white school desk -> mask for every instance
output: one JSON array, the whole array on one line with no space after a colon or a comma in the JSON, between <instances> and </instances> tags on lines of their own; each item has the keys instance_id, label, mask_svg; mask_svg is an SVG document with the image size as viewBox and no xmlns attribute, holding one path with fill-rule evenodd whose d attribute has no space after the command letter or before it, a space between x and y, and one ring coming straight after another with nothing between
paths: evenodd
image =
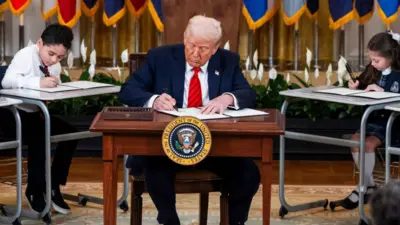
<instances>
[{"instance_id":1,"label":"white school desk","mask_svg":"<svg viewBox=\"0 0 400 225\"><path fill-rule=\"evenodd\" d=\"M400 148L398 147L392 146L391 140L392 130L392 126L395 120L400 113L400 103L394 103L385 107L386 110L392 111L392 112L388 120L386 130L385 151L385 182L388 183L390 179L390 170L391 158L391 154L400 155Z\"/></svg>"},{"instance_id":2,"label":"white school desk","mask_svg":"<svg viewBox=\"0 0 400 225\"><path fill-rule=\"evenodd\" d=\"M279 197L282 205L279 213L282 218L285 215L289 212L294 212L307 209L327 206L327 200L323 200L292 206L288 205L284 196L284 182L285 138L290 139L301 140L311 142L328 144L347 147L360 147L360 189L359 210L360 220L359 224L369 224L369 219L365 216L364 209L364 196L366 189L364 182L365 152L366 125L369 115L376 110L382 109L388 104L396 102L400 102L400 97L396 97L383 99L373 99L369 98L345 96L333 94L317 93L313 91L320 90L334 87L330 86L322 86L320 87L305 88L282 91L279 93L286 98L282 106L281 113L285 115L288 106L291 101L296 100L306 99L360 106L367 106L367 107L362 116L360 127L360 142L355 141L310 134L286 131L284 136L280 136L280 162L279 185ZM335 205L331 205L331 209L334 209Z\"/></svg>"},{"instance_id":3,"label":"white school desk","mask_svg":"<svg viewBox=\"0 0 400 225\"><path fill-rule=\"evenodd\" d=\"M17 186L16 191L16 210L12 216L3 215L5 216L0 216L0 223L15 224L19 224L19 217L21 213L22 205L22 151L21 126L21 122L20 117L15 105L23 103L20 100L8 98L0 97L0 107L9 109L13 114L15 119L16 125L16 140L4 142L0 143L0 150L14 148L16 149L16 156L17 160L16 169L16 182Z\"/></svg>"},{"instance_id":4,"label":"white school desk","mask_svg":"<svg viewBox=\"0 0 400 225\"><path fill-rule=\"evenodd\" d=\"M46 185L46 207L40 214L29 211L22 210L21 215L22 216L34 219L38 219L42 218L47 224L51 223L50 213L51 205L51 143L70 140L74 140L95 137L101 136L101 133L95 133L87 131L60 135L51 136L50 125L51 122L49 112L44 102L45 101L49 101L62 100L80 97L84 97L109 94L117 93L121 90L119 86L111 86L109 87L100 87L87 89L83 89L50 93L41 91L26 89L4 89L0 90L0 95L19 99L24 103L37 105L43 113L45 121L45 156L46 164L45 162ZM102 199L97 198L80 194L77 196L63 194L66 199L78 201L84 200L85 205L87 200L97 203L102 204ZM129 174L126 168L124 170L124 191L121 197L118 201L118 205L126 205L126 199L128 194ZM5 208L9 211L15 211L11 208ZM126 155L123 160L126 161ZM125 209L126 207L120 207Z\"/></svg>"}]
</instances>

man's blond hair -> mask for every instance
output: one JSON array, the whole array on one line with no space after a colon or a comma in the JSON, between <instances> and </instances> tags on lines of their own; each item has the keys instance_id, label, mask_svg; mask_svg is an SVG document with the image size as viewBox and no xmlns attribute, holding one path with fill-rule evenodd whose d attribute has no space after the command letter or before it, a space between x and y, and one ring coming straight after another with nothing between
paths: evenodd
<instances>
[{"instance_id":1,"label":"man's blond hair","mask_svg":"<svg viewBox=\"0 0 400 225\"><path fill-rule=\"evenodd\" d=\"M185 39L190 36L191 37L197 37L206 40L211 40L215 41L217 47L219 46L222 36L222 32L221 23L215 19L213 18L200 15L198 15L193 17L189 20L188 24L184 33L184 37Z\"/></svg>"}]
</instances>

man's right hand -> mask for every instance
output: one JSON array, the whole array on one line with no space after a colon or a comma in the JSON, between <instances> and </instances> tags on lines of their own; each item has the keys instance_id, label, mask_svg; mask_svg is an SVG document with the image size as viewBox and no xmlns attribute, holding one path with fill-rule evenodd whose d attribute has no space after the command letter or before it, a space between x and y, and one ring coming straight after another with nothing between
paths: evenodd
<instances>
[{"instance_id":1,"label":"man's right hand","mask_svg":"<svg viewBox=\"0 0 400 225\"><path fill-rule=\"evenodd\" d=\"M359 82L357 79L356 82L353 82L351 78L348 83L348 86L349 88L354 90L358 88L357 87L359 86Z\"/></svg>"},{"instance_id":2,"label":"man's right hand","mask_svg":"<svg viewBox=\"0 0 400 225\"><path fill-rule=\"evenodd\" d=\"M174 105L176 104L176 100L169 95L165 93L163 93L163 94L156 98L153 104L153 108L157 110L174 110Z\"/></svg>"},{"instance_id":3,"label":"man's right hand","mask_svg":"<svg viewBox=\"0 0 400 225\"><path fill-rule=\"evenodd\" d=\"M51 77L41 77L40 82L40 88L52 88L56 87L59 81L57 77L53 76L49 76Z\"/></svg>"}]
</instances>

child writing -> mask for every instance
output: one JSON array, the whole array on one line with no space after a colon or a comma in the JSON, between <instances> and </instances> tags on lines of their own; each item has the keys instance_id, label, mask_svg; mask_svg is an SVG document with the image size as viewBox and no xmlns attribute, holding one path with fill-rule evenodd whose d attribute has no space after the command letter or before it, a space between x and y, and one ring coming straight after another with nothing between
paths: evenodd
<instances>
[{"instance_id":1,"label":"child writing","mask_svg":"<svg viewBox=\"0 0 400 225\"><path fill-rule=\"evenodd\" d=\"M354 83L351 79L348 84L349 88L354 89L362 89L370 91L400 92L400 46L393 33L384 33L379 33L372 37L367 46L369 58L371 59L371 63L366 68ZM366 204L376 187L373 178L373 171L375 164L375 149L384 143L385 139L386 124L389 116L387 112L380 110L371 114L366 127L366 135L365 144L366 148L365 159L365 184L367 188L364 199ZM347 209L353 209L358 206L359 194L359 185L348 197L343 200L342 206ZM359 148L351 148L352 155L357 168L359 168ZM352 140L359 141L360 136L359 131L352 136ZM392 132L395 134L398 132Z\"/></svg>"},{"instance_id":2,"label":"child writing","mask_svg":"<svg viewBox=\"0 0 400 225\"><path fill-rule=\"evenodd\" d=\"M57 86L61 82L59 78L61 71L61 66L59 62L66 56L73 40L73 34L70 28L57 24L53 24L48 26L43 32L36 44L24 48L17 52L7 70L1 84L5 89L10 88L52 88ZM42 113L36 105L22 104L18 108L22 122L22 136L24 141L28 146L28 178L26 192L25 194L31 208L37 212L42 212L46 205L44 194L46 189L45 176L45 138L44 121ZM70 209L68 205L64 200L60 191L60 185L65 185L74 151L77 146L77 141L66 141L58 143L55 153L51 169L52 205L54 209L60 213L65 214L69 213ZM72 126L56 117L51 116L51 135L56 135L77 131ZM0 125L2 129L11 135L15 133L15 124L11 113L4 109L0 111L0 117L2 121Z\"/></svg>"}]
</instances>

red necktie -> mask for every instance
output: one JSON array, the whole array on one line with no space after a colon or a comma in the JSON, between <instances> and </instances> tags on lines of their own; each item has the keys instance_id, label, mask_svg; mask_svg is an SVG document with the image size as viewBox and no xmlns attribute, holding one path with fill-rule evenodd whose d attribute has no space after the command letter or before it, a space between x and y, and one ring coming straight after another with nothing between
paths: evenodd
<instances>
[{"instance_id":1,"label":"red necktie","mask_svg":"<svg viewBox=\"0 0 400 225\"><path fill-rule=\"evenodd\" d=\"M198 107L202 106L202 94L200 82L198 75L198 73L202 70L199 68L193 68L194 74L190 82L188 99L188 103L187 107L189 108L192 107Z\"/></svg>"}]
</instances>

